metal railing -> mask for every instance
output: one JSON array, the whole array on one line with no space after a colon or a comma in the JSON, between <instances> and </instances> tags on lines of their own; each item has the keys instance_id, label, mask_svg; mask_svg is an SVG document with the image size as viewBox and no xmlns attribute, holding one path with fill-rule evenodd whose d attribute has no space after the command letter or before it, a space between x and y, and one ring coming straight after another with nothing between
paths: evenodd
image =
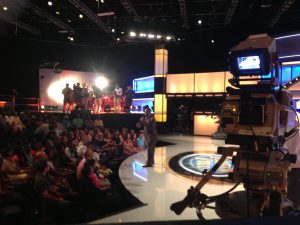
<instances>
[{"instance_id":1,"label":"metal railing","mask_svg":"<svg viewBox=\"0 0 300 225\"><path fill-rule=\"evenodd\" d=\"M39 111L40 107L40 102L39 98L21 98L17 97L14 95L0 95L0 108L2 108L8 111L14 112L15 110L20 111Z\"/></svg>"}]
</instances>

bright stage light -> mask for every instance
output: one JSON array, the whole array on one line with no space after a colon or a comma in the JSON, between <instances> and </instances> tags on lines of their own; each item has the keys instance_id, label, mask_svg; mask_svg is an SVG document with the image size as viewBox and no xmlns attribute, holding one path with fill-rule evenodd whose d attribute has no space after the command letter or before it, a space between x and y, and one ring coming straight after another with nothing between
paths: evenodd
<instances>
[{"instance_id":1,"label":"bright stage light","mask_svg":"<svg viewBox=\"0 0 300 225\"><path fill-rule=\"evenodd\" d=\"M48 5L51 6L54 4L50 1L48 1Z\"/></svg>"},{"instance_id":2,"label":"bright stage light","mask_svg":"<svg viewBox=\"0 0 300 225\"><path fill-rule=\"evenodd\" d=\"M4 11L7 11L8 9L5 5L3 8Z\"/></svg>"},{"instance_id":3,"label":"bright stage light","mask_svg":"<svg viewBox=\"0 0 300 225\"><path fill-rule=\"evenodd\" d=\"M173 38L169 36L166 37L167 40L171 40Z\"/></svg>"},{"instance_id":4,"label":"bright stage light","mask_svg":"<svg viewBox=\"0 0 300 225\"><path fill-rule=\"evenodd\" d=\"M198 20L198 23L199 25L202 24L202 20Z\"/></svg>"},{"instance_id":5,"label":"bright stage light","mask_svg":"<svg viewBox=\"0 0 300 225\"><path fill-rule=\"evenodd\" d=\"M83 17L83 15L81 14L79 14L79 18L82 19Z\"/></svg>"},{"instance_id":6,"label":"bright stage light","mask_svg":"<svg viewBox=\"0 0 300 225\"><path fill-rule=\"evenodd\" d=\"M139 36L141 37L145 37L148 36L144 33L140 33Z\"/></svg>"},{"instance_id":7,"label":"bright stage light","mask_svg":"<svg viewBox=\"0 0 300 225\"><path fill-rule=\"evenodd\" d=\"M153 39L155 36L156 35L150 34L148 36L149 39Z\"/></svg>"},{"instance_id":8,"label":"bright stage light","mask_svg":"<svg viewBox=\"0 0 300 225\"><path fill-rule=\"evenodd\" d=\"M157 39L161 39L163 37L161 35L157 35L156 37Z\"/></svg>"},{"instance_id":9,"label":"bright stage light","mask_svg":"<svg viewBox=\"0 0 300 225\"><path fill-rule=\"evenodd\" d=\"M106 87L107 87L109 82L108 81L105 77L101 76L97 78L96 77L95 84L96 86L102 90Z\"/></svg>"},{"instance_id":10,"label":"bright stage light","mask_svg":"<svg viewBox=\"0 0 300 225\"><path fill-rule=\"evenodd\" d=\"M131 31L130 34L131 37L135 37L136 35L136 33Z\"/></svg>"}]
</instances>

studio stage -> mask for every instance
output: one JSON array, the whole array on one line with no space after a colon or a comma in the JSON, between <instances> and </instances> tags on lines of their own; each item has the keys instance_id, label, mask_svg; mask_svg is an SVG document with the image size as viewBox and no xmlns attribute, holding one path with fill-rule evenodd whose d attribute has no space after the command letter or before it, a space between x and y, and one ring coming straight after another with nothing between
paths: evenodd
<instances>
[{"instance_id":1,"label":"studio stage","mask_svg":"<svg viewBox=\"0 0 300 225\"><path fill-rule=\"evenodd\" d=\"M196 185L199 179L197 175L188 177L176 172L169 167L169 162L173 157L186 152L200 153L209 155L216 153L218 146L225 146L224 140L214 140L208 137L169 135L160 135L158 139L167 142L174 143L174 145L156 148L155 159L155 163L153 168L143 168L142 165L146 160L147 156L146 151L140 152L129 157L122 163L119 169L119 174L121 181L127 190L140 201L146 205L133 209L108 217L91 222L91 224L124 223L162 221L187 220L199 220L194 209L188 208L179 216L170 210L170 205L175 202L181 200L185 197L187 189ZM210 181L201 191L209 196L217 195L229 190L234 184L219 178ZM203 214L204 218L208 220L219 218L213 209L204 209ZM242 184L235 191L243 190Z\"/></svg>"}]
</instances>

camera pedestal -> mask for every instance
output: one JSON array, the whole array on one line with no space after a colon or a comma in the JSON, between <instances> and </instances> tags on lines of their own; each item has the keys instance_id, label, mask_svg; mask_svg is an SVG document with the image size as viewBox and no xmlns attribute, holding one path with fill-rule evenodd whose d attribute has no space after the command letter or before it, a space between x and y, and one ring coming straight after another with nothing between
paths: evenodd
<instances>
[{"instance_id":1,"label":"camera pedestal","mask_svg":"<svg viewBox=\"0 0 300 225\"><path fill-rule=\"evenodd\" d=\"M263 192L257 193L259 192L251 192L250 190L249 196L250 194L249 201L249 215L248 215L247 196L247 191L237 191L239 192L234 192L222 198L216 200L215 206L215 210L218 216L219 216L223 219L243 218L248 217L246 216L253 217L260 217L259 211L259 207L262 203L264 199L264 194ZM275 200L276 201L272 206L274 210L268 213L275 214L280 211L280 199L279 202Z\"/></svg>"}]
</instances>

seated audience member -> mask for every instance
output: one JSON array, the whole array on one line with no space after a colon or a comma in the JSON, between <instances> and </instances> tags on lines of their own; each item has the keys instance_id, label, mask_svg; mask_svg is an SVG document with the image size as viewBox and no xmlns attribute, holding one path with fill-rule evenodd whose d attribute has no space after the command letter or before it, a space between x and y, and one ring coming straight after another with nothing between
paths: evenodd
<instances>
[{"instance_id":1,"label":"seated audience member","mask_svg":"<svg viewBox=\"0 0 300 225\"><path fill-rule=\"evenodd\" d=\"M100 172L100 175L98 170L98 175L94 172L97 170L96 161L93 159L91 159L86 161L84 166L82 170L82 175L84 176L88 176L91 180L92 182L95 186L96 187L101 190L107 190L111 188L111 184L110 183Z\"/></svg>"},{"instance_id":2,"label":"seated audience member","mask_svg":"<svg viewBox=\"0 0 300 225\"><path fill-rule=\"evenodd\" d=\"M73 127L79 129L84 127L84 120L81 118L79 113L77 113L76 116L72 121L72 123Z\"/></svg>"},{"instance_id":3,"label":"seated audience member","mask_svg":"<svg viewBox=\"0 0 300 225\"><path fill-rule=\"evenodd\" d=\"M131 155L138 152L139 150L139 149L134 147L130 137L130 134L127 134L126 138L123 142L123 152L127 155Z\"/></svg>"},{"instance_id":4,"label":"seated audience member","mask_svg":"<svg viewBox=\"0 0 300 225\"><path fill-rule=\"evenodd\" d=\"M137 139L138 145L141 150L145 150L146 149L145 142L145 138L144 131L140 131L139 136Z\"/></svg>"},{"instance_id":5,"label":"seated audience member","mask_svg":"<svg viewBox=\"0 0 300 225\"><path fill-rule=\"evenodd\" d=\"M101 115L98 115L95 120L94 123L94 127L99 128L103 128L104 127L103 122L100 116Z\"/></svg>"},{"instance_id":6,"label":"seated audience member","mask_svg":"<svg viewBox=\"0 0 300 225\"><path fill-rule=\"evenodd\" d=\"M120 133L118 129L115 129L113 133L113 137L112 138L113 140L116 144L116 155L117 157L122 156L123 152L122 147L122 139L120 137Z\"/></svg>"},{"instance_id":7,"label":"seated audience member","mask_svg":"<svg viewBox=\"0 0 300 225\"><path fill-rule=\"evenodd\" d=\"M1 167L1 171L7 175L10 181L24 181L27 179L28 175L28 170L22 170L16 163L12 158L13 154L14 156L14 151L11 149L6 149L2 152L3 162Z\"/></svg>"},{"instance_id":8,"label":"seated audience member","mask_svg":"<svg viewBox=\"0 0 300 225\"><path fill-rule=\"evenodd\" d=\"M94 127L94 123L93 120L92 120L90 115L88 115L85 121L85 128L89 129Z\"/></svg>"},{"instance_id":9,"label":"seated audience member","mask_svg":"<svg viewBox=\"0 0 300 225\"><path fill-rule=\"evenodd\" d=\"M45 159L39 158L34 162L34 166L35 172L33 175L33 180L32 178L33 185L33 189L40 201L40 203L42 207L51 210L47 212L54 212L60 219L64 220L68 212L69 206L70 206L70 202L65 200L63 196L55 187L51 186L49 180L47 179L47 175L50 169L49 165Z\"/></svg>"},{"instance_id":10,"label":"seated audience member","mask_svg":"<svg viewBox=\"0 0 300 225\"><path fill-rule=\"evenodd\" d=\"M131 134L131 138L133 145L135 148L139 148L138 141L137 140L137 136L135 132L132 136Z\"/></svg>"},{"instance_id":11,"label":"seated audience member","mask_svg":"<svg viewBox=\"0 0 300 225\"><path fill-rule=\"evenodd\" d=\"M75 165L76 161L77 157L78 159L78 155L76 149L76 148L79 142L75 137L74 139L70 141L67 136L63 136L63 143L62 147L65 155L70 162L74 165Z\"/></svg>"},{"instance_id":12,"label":"seated audience member","mask_svg":"<svg viewBox=\"0 0 300 225\"><path fill-rule=\"evenodd\" d=\"M71 128L72 125L68 115L66 115L63 117L62 124L65 129L67 129Z\"/></svg>"},{"instance_id":13,"label":"seated audience member","mask_svg":"<svg viewBox=\"0 0 300 225\"><path fill-rule=\"evenodd\" d=\"M79 180L79 194L83 200L95 207L97 208L100 207L102 212L103 210L107 210L109 211L113 206L113 208L118 207L120 200L120 196L116 193L112 192L112 190L109 190L110 186L108 182L106 184L99 182L99 179L94 171L94 167L95 161L93 160L87 160L84 165L82 169L82 174Z\"/></svg>"},{"instance_id":14,"label":"seated audience member","mask_svg":"<svg viewBox=\"0 0 300 225\"><path fill-rule=\"evenodd\" d=\"M93 151L89 149L85 146L84 155L84 156L79 163L77 167L77 171L76 169L77 173L76 173L77 175L77 179L79 180L81 178L82 170L86 161L93 158ZM82 146L81 148L83 148Z\"/></svg>"}]
</instances>

